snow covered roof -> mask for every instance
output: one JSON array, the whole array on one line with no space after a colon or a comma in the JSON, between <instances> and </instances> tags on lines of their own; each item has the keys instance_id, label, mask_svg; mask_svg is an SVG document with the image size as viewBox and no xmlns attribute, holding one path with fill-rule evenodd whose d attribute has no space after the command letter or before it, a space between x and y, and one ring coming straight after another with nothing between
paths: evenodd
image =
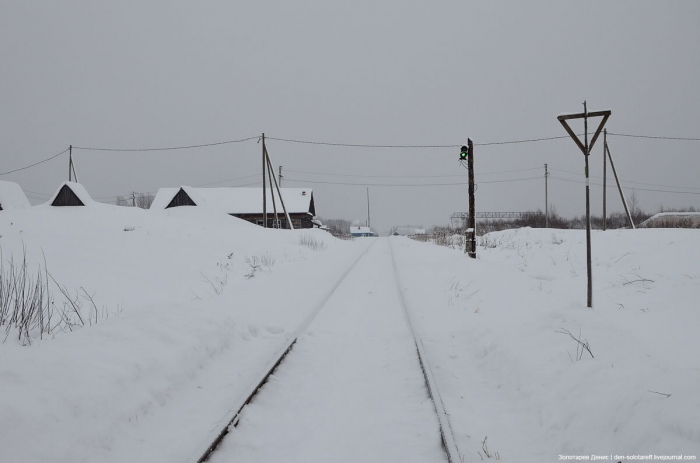
<instances>
[{"instance_id":1,"label":"snow covered roof","mask_svg":"<svg viewBox=\"0 0 700 463\"><path fill-rule=\"evenodd\" d=\"M85 188L81 184L73 182L69 182L65 181L58 188L54 194L45 204L50 205L54 205L53 203L60 194L64 188L64 187L68 189L86 206L94 203L93 199L90 196Z\"/></svg>"},{"instance_id":2,"label":"snow covered roof","mask_svg":"<svg viewBox=\"0 0 700 463\"><path fill-rule=\"evenodd\" d=\"M21 188L17 183L6 181L0 181L0 210L15 209L23 209L30 208L31 206L26 196Z\"/></svg>"},{"instance_id":3,"label":"snow covered roof","mask_svg":"<svg viewBox=\"0 0 700 463\"><path fill-rule=\"evenodd\" d=\"M186 186L178 188L159 188L150 209L166 209L177 193L182 189L196 205L208 209L220 211L230 214L253 214L262 213L262 193L261 188L197 188ZM288 213L316 213L313 209L313 190L304 188L281 188L280 190ZM272 196L269 189L265 189L266 195L267 209L269 213L273 211ZM275 189L275 201L278 212L283 211Z\"/></svg>"}]
</instances>

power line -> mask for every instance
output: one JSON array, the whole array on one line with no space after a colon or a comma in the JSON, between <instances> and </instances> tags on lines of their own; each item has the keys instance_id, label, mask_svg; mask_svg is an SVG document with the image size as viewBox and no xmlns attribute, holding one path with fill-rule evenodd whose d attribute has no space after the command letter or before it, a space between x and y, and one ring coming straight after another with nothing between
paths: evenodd
<instances>
[{"instance_id":1,"label":"power line","mask_svg":"<svg viewBox=\"0 0 700 463\"><path fill-rule=\"evenodd\" d=\"M696 190L700 190L700 188L696 187L691 187L671 185L659 184L623 180L621 183L635 184L651 186L656 186L668 188L689 189ZM573 172L554 168L550 169L556 171L578 176L582 176L583 174ZM599 176L591 175L589 176L596 178L601 179L604 177Z\"/></svg>"},{"instance_id":2,"label":"power line","mask_svg":"<svg viewBox=\"0 0 700 463\"><path fill-rule=\"evenodd\" d=\"M377 175L355 174L341 174L325 172L319 172L299 171L287 169L286 172L317 175L337 176L344 177L382 178L435 178L458 177L467 177L467 174L457 174L435 175ZM540 170L540 166L535 168L531 168L514 170L492 172L476 173L479 175L490 175L506 173L525 172L525 171Z\"/></svg>"},{"instance_id":3,"label":"power line","mask_svg":"<svg viewBox=\"0 0 700 463\"><path fill-rule=\"evenodd\" d=\"M628 134L616 133L608 132L608 136L616 136L636 138L654 139L671 140L694 141L700 141L700 138L673 137L661 136L654 136L642 135Z\"/></svg>"},{"instance_id":4,"label":"power line","mask_svg":"<svg viewBox=\"0 0 700 463\"><path fill-rule=\"evenodd\" d=\"M224 183L232 181L250 178L262 175L263 174L257 173L259 174L256 174L240 177L225 180L207 183L201 184L193 185L193 187L198 187L211 185Z\"/></svg>"},{"instance_id":5,"label":"power line","mask_svg":"<svg viewBox=\"0 0 700 463\"><path fill-rule=\"evenodd\" d=\"M435 145L385 145L371 144L349 143L326 142L269 137L266 137L266 139L293 143L319 145L349 147L374 148L425 149L436 148L440 149L445 148L458 148L462 146L461 144ZM531 139L504 141L481 143L474 143L475 146L484 146L510 144L527 143L568 138L568 136L558 136L554 137L550 137Z\"/></svg>"},{"instance_id":6,"label":"power line","mask_svg":"<svg viewBox=\"0 0 700 463\"><path fill-rule=\"evenodd\" d=\"M658 192L667 193L685 194L700 195L700 192L675 191L667 190L652 189L632 187L632 189L642 191ZM576 180L568 179L560 177L550 177L550 178L571 183L585 184L585 182ZM591 183L591 185L602 186L602 184L596 183ZM608 185L607 188L615 188L615 185ZM626 188L631 188L630 186Z\"/></svg>"},{"instance_id":7,"label":"power line","mask_svg":"<svg viewBox=\"0 0 700 463\"><path fill-rule=\"evenodd\" d=\"M13 170L1 173L0 174L1 175L5 175L24 170L38 165L53 159L69 151L69 149L66 149L61 152L55 155L43 160L27 166Z\"/></svg>"},{"instance_id":8,"label":"power line","mask_svg":"<svg viewBox=\"0 0 700 463\"><path fill-rule=\"evenodd\" d=\"M123 195L119 195L106 197L97 197L92 199L99 200L115 200L120 197L129 197L132 193L130 192ZM193 185L191 186L196 187L218 183L253 177L257 175L262 175L257 173L256 175L234 178L236 179L231 179L218 182L214 182L207 184ZM248 183L240 185L235 185L231 187L233 188L255 185L261 182L257 181L256 182ZM149 191L145 192L135 192L138 194L152 194L155 196L156 192Z\"/></svg>"},{"instance_id":9,"label":"power line","mask_svg":"<svg viewBox=\"0 0 700 463\"><path fill-rule=\"evenodd\" d=\"M137 152L158 151L177 150L199 148L223 145L235 143L239 143L260 138L259 136L255 136L242 139L225 141L212 143L183 146L152 148L136 148L132 149L112 148L86 147L73 146L73 149L82 150L100 151L119 152Z\"/></svg>"},{"instance_id":10,"label":"power line","mask_svg":"<svg viewBox=\"0 0 700 463\"><path fill-rule=\"evenodd\" d=\"M370 183L335 182L322 181L299 180L287 178L287 180L299 183L329 184L340 185L365 186L403 187L416 187L437 186L468 185L468 182L444 183L424 183L418 184L414 183L406 184L392 184ZM477 182L479 184L500 183L541 179L541 177L528 177L530 178L525 178L505 180L495 180L491 181Z\"/></svg>"}]
</instances>

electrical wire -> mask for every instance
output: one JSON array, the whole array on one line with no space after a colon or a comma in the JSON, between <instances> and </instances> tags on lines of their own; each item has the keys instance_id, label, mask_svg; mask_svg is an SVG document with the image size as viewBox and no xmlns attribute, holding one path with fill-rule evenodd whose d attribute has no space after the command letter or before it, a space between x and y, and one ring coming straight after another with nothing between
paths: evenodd
<instances>
[{"instance_id":1,"label":"electrical wire","mask_svg":"<svg viewBox=\"0 0 700 463\"><path fill-rule=\"evenodd\" d=\"M629 137L634 138L655 139L670 140L693 141L700 141L700 138L673 137L663 136L650 136L644 135L626 134L610 132L607 132L607 135L612 136Z\"/></svg>"},{"instance_id":2,"label":"electrical wire","mask_svg":"<svg viewBox=\"0 0 700 463\"><path fill-rule=\"evenodd\" d=\"M339 185L366 186L398 187L416 187L439 186L464 185L468 185L468 182L446 183L431 183L417 184L413 183L409 184L392 184L370 183L333 182L323 181L298 180L285 177L285 180L300 183L328 184ZM528 177L530 178L525 178L505 180L497 180L480 182L476 182L477 184L500 183L533 180L541 180L541 177Z\"/></svg>"},{"instance_id":3,"label":"electrical wire","mask_svg":"<svg viewBox=\"0 0 700 463\"><path fill-rule=\"evenodd\" d=\"M259 173L257 174L256 174L240 177L225 180L213 182L194 185L192 186L195 187L207 186L211 185L225 183L232 181L250 178L258 176L259 176L263 175Z\"/></svg>"},{"instance_id":4,"label":"electrical wire","mask_svg":"<svg viewBox=\"0 0 700 463\"><path fill-rule=\"evenodd\" d=\"M61 152L57 154L43 160L30 165L9 171L1 173L0 172L0 176L9 174L27 169L38 165L51 160L69 151L69 149L66 149Z\"/></svg>"},{"instance_id":5,"label":"electrical wire","mask_svg":"<svg viewBox=\"0 0 700 463\"><path fill-rule=\"evenodd\" d=\"M346 177L377 178L436 178L459 177L465 177L466 174L433 175L376 175L354 174L343 174L302 171L287 169L286 172L306 174L335 176ZM523 172L542 169L540 166L535 168L490 172L478 173L478 175L491 175L505 173Z\"/></svg>"},{"instance_id":6,"label":"electrical wire","mask_svg":"<svg viewBox=\"0 0 700 463\"><path fill-rule=\"evenodd\" d=\"M462 146L461 144L439 145L382 145L370 144L348 143L326 142L303 140L270 137L266 136L266 140L271 140L294 143L305 144L331 146L351 147L372 148L392 148L429 149L434 148L438 149L447 148L458 148ZM566 134L565 136L547 137L542 138L495 142L479 143L474 143L474 146L488 146L495 145L514 144L535 142L568 138L570 137Z\"/></svg>"},{"instance_id":7,"label":"electrical wire","mask_svg":"<svg viewBox=\"0 0 700 463\"><path fill-rule=\"evenodd\" d=\"M667 193L685 194L700 195L700 192L675 191L654 189L640 188L635 187L631 189L642 191L658 192ZM554 176L550 176L551 179L572 183L585 184L585 181L573 180ZM590 183L590 185L599 186L603 186L602 184L596 183ZM607 188L616 188L616 185L607 185ZM629 189L631 187L625 187Z\"/></svg>"},{"instance_id":8,"label":"electrical wire","mask_svg":"<svg viewBox=\"0 0 700 463\"><path fill-rule=\"evenodd\" d=\"M651 186L657 186L667 188L689 189L696 190L700 190L700 187L691 187L670 185L649 183L643 182L639 182L623 180L621 183L626 184L635 184ZM550 168L550 169L558 172L562 172L578 176L585 176L585 174L577 173L560 169L554 168ZM589 177L594 178L603 179L602 176L589 175Z\"/></svg>"},{"instance_id":9,"label":"electrical wire","mask_svg":"<svg viewBox=\"0 0 700 463\"><path fill-rule=\"evenodd\" d=\"M211 143L185 146L166 147L156 148L135 148L131 149L115 148L84 147L74 146L72 148L76 150L104 151L115 152L137 152L160 151L176 150L201 148L235 143L239 143L260 138L259 136L255 136L242 139Z\"/></svg>"},{"instance_id":10,"label":"electrical wire","mask_svg":"<svg viewBox=\"0 0 700 463\"><path fill-rule=\"evenodd\" d=\"M218 182L214 182L206 184L194 185L192 187L197 187L207 185L242 179L253 177L257 175L262 175L260 174L256 174L250 176L240 177L233 179L225 180ZM133 193L126 193L128 194L113 196L92 198L98 200L115 200L120 197L128 197ZM248 183L240 185L235 185L230 188L233 188L255 185L261 182L256 180L256 182ZM155 196L156 192L147 191L149 192L136 192L134 193L142 195L145 194L151 194Z\"/></svg>"}]
</instances>

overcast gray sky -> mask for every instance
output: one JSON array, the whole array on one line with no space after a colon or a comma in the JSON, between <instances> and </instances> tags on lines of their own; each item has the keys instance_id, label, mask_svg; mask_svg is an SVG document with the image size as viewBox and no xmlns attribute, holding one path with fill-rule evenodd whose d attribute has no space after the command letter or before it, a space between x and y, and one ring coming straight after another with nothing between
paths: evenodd
<instances>
[{"instance_id":1,"label":"overcast gray sky","mask_svg":"<svg viewBox=\"0 0 700 463\"><path fill-rule=\"evenodd\" d=\"M580 112L585 99L590 110L613 109L607 128L615 133L700 138L700 1L533 2L321 1L268 2L74 1L0 1L0 173L51 157L71 145L86 147L137 148L201 144L252 137L265 132L268 137L355 144L462 145L470 136L475 144L566 135L555 117L562 112ZM268 147L273 165L284 165L286 186L313 188L318 213L325 218L366 219L366 186L342 183L425 184L466 182L466 171L458 165L458 149L433 148L407 149L352 148L270 141ZM254 141L181 151L123 153L80 150L73 153L79 179L93 197L107 201L118 195L183 185L195 185L260 174L261 146ZM583 181L583 156L570 139L508 145L476 146L477 211L520 211L544 208L543 164L550 166L550 202L565 216L584 214L585 200ZM636 185L641 208L700 206L700 142L610 137L608 142L621 178ZM467 185L371 187L372 225L382 232L401 224L448 224L450 213L467 210ZM47 199L68 176L67 154L36 167L0 177L20 184L35 204ZM590 161L592 175L602 176L602 140L594 147ZM593 213L602 213L602 188L592 187ZM614 189L609 190L609 210L623 210ZM256 182L259 176L218 184L231 187ZM695 187L682 194L646 190L678 190L672 186Z\"/></svg>"}]
</instances>

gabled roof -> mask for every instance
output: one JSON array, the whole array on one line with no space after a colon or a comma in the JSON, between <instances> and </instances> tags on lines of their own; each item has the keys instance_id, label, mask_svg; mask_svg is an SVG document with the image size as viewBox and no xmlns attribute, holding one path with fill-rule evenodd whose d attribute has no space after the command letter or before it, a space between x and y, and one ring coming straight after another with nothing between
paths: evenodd
<instances>
[{"instance_id":1,"label":"gabled roof","mask_svg":"<svg viewBox=\"0 0 700 463\"><path fill-rule=\"evenodd\" d=\"M178 188L163 188L159 189L150 208L155 209L166 209L178 193L182 190L196 206L232 214L262 214L262 193L261 188L197 188L186 186ZM302 188L280 188L288 213L311 213L315 215L315 208L313 202L313 190ZM267 213L273 213L272 197L269 188L266 190ZM275 189L275 201L278 213L283 211Z\"/></svg>"},{"instance_id":2,"label":"gabled roof","mask_svg":"<svg viewBox=\"0 0 700 463\"><path fill-rule=\"evenodd\" d=\"M84 207L95 203L86 190L81 184L73 182L64 182L59 187L51 198L45 204L54 206L55 205L65 205L60 203L67 198L75 198L81 202Z\"/></svg>"},{"instance_id":3,"label":"gabled roof","mask_svg":"<svg viewBox=\"0 0 700 463\"><path fill-rule=\"evenodd\" d=\"M31 206L26 196L21 188L17 183L6 181L0 181L0 210L17 209L26 209L31 207Z\"/></svg>"}]
</instances>

